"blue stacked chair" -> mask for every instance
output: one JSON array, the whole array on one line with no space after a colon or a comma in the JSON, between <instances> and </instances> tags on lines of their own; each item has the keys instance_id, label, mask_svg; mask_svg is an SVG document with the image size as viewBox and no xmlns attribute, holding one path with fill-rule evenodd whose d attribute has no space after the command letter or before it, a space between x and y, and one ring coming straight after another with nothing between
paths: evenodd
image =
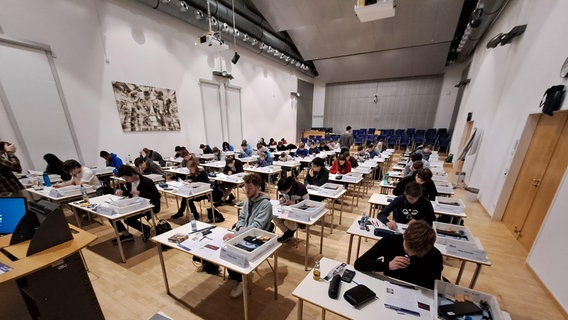
<instances>
[{"instance_id":1,"label":"blue stacked chair","mask_svg":"<svg viewBox=\"0 0 568 320\"><path fill-rule=\"evenodd\" d=\"M439 138L437 144L438 151L441 152L442 149L444 149L444 152L448 152L450 141L451 143L451 137L448 135Z\"/></svg>"},{"instance_id":2,"label":"blue stacked chair","mask_svg":"<svg viewBox=\"0 0 568 320\"><path fill-rule=\"evenodd\" d=\"M387 147L390 148L395 148L397 144L400 137L399 136L391 135L393 136L389 136L389 137L386 141Z\"/></svg>"},{"instance_id":3,"label":"blue stacked chair","mask_svg":"<svg viewBox=\"0 0 568 320\"><path fill-rule=\"evenodd\" d=\"M402 135L404 136L401 136L399 141L398 144L399 149L405 149L410 145L411 141L410 136L406 135Z\"/></svg>"},{"instance_id":4,"label":"blue stacked chair","mask_svg":"<svg viewBox=\"0 0 568 320\"><path fill-rule=\"evenodd\" d=\"M397 129L394 134L397 136L402 136L406 135L406 133L404 129Z\"/></svg>"},{"instance_id":5,"label":"blue stacked chair","mask_svg":"<svg viewBox=\"0 0 568 320\"><path fill-rule=\"evenodd\" d=\"M416 129L414 128L408 128L406 131L406 135L411 136L411 137L414 136L415 132L416 134Z\"/></svg>"}]
</instances>

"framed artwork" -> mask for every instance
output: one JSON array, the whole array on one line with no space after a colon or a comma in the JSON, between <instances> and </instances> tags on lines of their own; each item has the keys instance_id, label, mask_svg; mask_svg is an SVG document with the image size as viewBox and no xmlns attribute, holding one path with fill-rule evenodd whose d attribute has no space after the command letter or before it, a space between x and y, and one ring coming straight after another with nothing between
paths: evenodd
<instances>
[{"instance_id":1,"label":"framed artwork","mask_svg":"<svg viewBox=\"0 0 568 320\"><path fill-rule=\"evenodd\" d=\"M124 132L155 131L180 131L180 125L176 95L175 90L135 84L123 82L113 81L113 89L118 110L121 125Z\"/></svg>"}]
</instances>

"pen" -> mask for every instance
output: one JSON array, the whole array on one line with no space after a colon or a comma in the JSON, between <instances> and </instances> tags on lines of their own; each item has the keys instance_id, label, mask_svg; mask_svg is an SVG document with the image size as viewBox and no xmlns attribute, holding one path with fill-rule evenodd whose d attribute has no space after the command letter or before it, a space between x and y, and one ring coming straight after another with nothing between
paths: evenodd
<instances>
[{"instance_id":1,"label":"pen","mask_svg":"<svg viewBox=\"0 0 568 320\"><path fill-rule=\"evenodd\" d=\"M394 306L386 304L385 303L385 307L395 311L398 313L403 313L412 315L416 316L420 316L420 313L416 311L411 310L404 308Z\"/></svg>"}]
</instances>

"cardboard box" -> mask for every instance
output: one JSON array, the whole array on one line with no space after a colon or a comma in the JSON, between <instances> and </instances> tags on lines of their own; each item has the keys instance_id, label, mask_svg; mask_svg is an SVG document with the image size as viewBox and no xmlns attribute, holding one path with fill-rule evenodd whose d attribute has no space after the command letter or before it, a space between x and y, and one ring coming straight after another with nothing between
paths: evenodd
<instances>
[{"instance_id":1,"label":"cardboard box","mask_svg":"<svg viewBox=\"0 0 568 320\"><path fill-rule=\"evenodd\" d=\"M335 196L342 192L344 189L343 185L339 184L331 183L328 182L319 187L319 193L326 195L333 196Z\"/></svg>"},{"instance_id":2,"label":"cardboard box","mask_svg":"<svg viewBox=\"0 0 568 320\"><path fill-rule=\"evenodd\" d=\"M276 234L255 228L253 228L244 232L225 242L225 246L221 249L220 258L243 268L247 268L249 266L249 262L254 260L274 247L277 243L277 238ZM237 246L243 242L246 237L248 236L260 238L263 237L269 239L259 246L250 251L245 250Z\"/></svg>"},{"instance_id":3,"label":"cardboard box","mask_svg":"<svg viewBox=\"0 0 568 320\"><path fill-rule=\"evenodd\" d=\"M460 225L443 223L434 221L433 226L437 233L437 238L436 243L444 245L451 244L468 245L473 247L477 247L474 237L469 228ZM460 235L458 236L453 236L452 234Z\"/></svg>"},{"instance_id":4,"label":"cardboard box","mask_svg":"<svg viewBox=\"0 0 568 320\"><path fill-rule=\"evenodd\" d=\"M444 197L437 196L434 203L434 210L437 211L447 212L457 214L461 214L465 212L465 205L461 199Z\"/></svg>"},{"instance_id":5,"label":"cardboard box","mask_svg":"<svg viewBox=\"0 0 568 320\"><path fill-rule=\"evenodd\" d=\"M129 198L112 201L108 206L111 210L113 214L120 214L132 212L146 207L150 206L150 203L148 199L140 197L132 197L134 198Z\"/></svg>"},{"instance_id":6,"label":"cardboard box","mask_svg":"<svg viewBox=\"0 0 568 320\"><path fill-rule=\"evenodd\" d=\"M325 209L325 203L309 200L304 200L289 207L288 218L294 219L303 221L308 222L314 217L320 213Z\"/></svg>"},{"instance_id":7,"label":"cardboard box","mask_svg":"<svg viewBox=\"0 0 568 320\"><path fill-rule=\"evenodd\" d=\"M181 194L189 196L192 195L197 194L201 192L206 191L211 189L211 185L209 183L201 182L192 182L190 183L183 183L183 185L178 188L178 193Z\"/></svg>"},{"instance_id":8,"label":"cardboard box","mask_svg":"<svg viewBox=\"0 0 568 320\"><path fill-rule=\"evenodd\" d=\"M446 282L445 282L436 279L434 291L434 307L439 309L439 306L452 303L450 300L455 301L457 297L461 298L464 297L466 301L470 301L481 307L481 301L485 301L491 314L493 320L504 320L502 311L501 310L496 297L492 295L471 289L459 286ZM432 312L433 319L438 319L438 312Z\"/></svg>"},{"instance_id":9,"label":"cardboard box","mask_svg":"<svg viewBox=\"0 0 568 320\"><path fill-rule=\"evenodd\" d=\"M49 193L50 196L55 198L80 196L81 194L80 186L74 185L70 186L67 186L59 188L52 188ZM92 186L88 185L83 185L86 189L88 194L94 193L96 191L95 190Z\"/></svg>"}]
</instances>

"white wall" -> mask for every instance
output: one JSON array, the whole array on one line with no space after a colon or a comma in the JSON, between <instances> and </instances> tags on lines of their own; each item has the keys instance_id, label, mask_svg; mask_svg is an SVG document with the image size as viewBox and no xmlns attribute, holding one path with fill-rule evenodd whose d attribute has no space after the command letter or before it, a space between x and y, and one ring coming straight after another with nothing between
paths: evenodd
<instances>
[{"instance_id":1,"label":"white wall","mask_svg":"<svg viewBox=\"0 0 568 320\"><path fill-rule=\"evenodd\" d=\"M296 111L292 106L290 92L296 90L297 76L293 68L285 67L263 58L244 48L239 49L241 58L236 66L230 63L233 53L232 49L218 56L209 55L194 46L195 40L203 31L134 1L66 0L42 1L24 0L4 2L0 11L0 29L7 35L50 45L56 56L55 61L75 129L87 165L102 164L97 152L102 149L114 152L124 158L126 154L135 154L143 147L154 149L165 155L172 155L174 145L184 145L195 151L205 139L199 84L199 79L214 80L211 71L221 69L229 71L235 77L231 84L242 88L243 137L254 143L261 137L282 136L295 141ZM111 85L113 81L121 81L167 88L176 89L182 130L177 132L164 132L124 133L121 127Z\"/></svg>"},{"instance_id":2,"label":"white wall","mask_svg":"<svg viewBox=\"0 0 568 320\"><path fill-rule=\"evenodd\" d=\"M314 82L313 100L312 127L323 127L324 125L325 98L326 91L326 87L325 83L318 82Z\"/></svg>"},{"instance_id":3,"label":"white wall","mask_svg":"<svg viewBox=\"0 0 568 320\"><path fill-rule=\"evenodd\" d=\"M449 128L454 110L457 94L460 89L455 87L455 85L460 82L463 69L466 67L466 63L462 63L458 64L454 64L446 67L444 71L444 77L440 94L436 115L433 126L435 128Z\"/></svg>"},{"instance_id":4,"label":"white wall","mask_svg":"<svg viewBox=\"0 0 568 320\"><path fill-rule=\"evenodd\" d=\"M517 140L523 138L522 134L530 114L540 113L539 103L544 92L548 87L558 84L568 84L567 79L559 78L559 70L568 53L568 41L560 41L564 32L568 29L568 20L564 18L568 9L568 2L560 0L548 0L544 1L511 1L499 20L480 43L473 58L468 77L472 80L465 90L455 129L450 152L456 154L468 111L473 113L474 125L484 131L477 157L473 159L467 159L463 170L467 172L466 183L480 189L479 200L492 217L503 192L510 192L510 188L502 188L508 180L516 177L505 175L510 165ZM566 218L566 201L568 188L566 184L566 173L559 173L564 175L564 182L559 189L533 248L528 258L528 263L562 305L567 310L568 282L565 272L568 261L568 249L561 237L565 234ZM487 40L500 32L509 32L515 25L528 24L526 32L509 45L488 49L484 48ZM561 109L567 109L566 99ZM505 207L500 203L500 208Z\"/></svg>"}]
</instances>

